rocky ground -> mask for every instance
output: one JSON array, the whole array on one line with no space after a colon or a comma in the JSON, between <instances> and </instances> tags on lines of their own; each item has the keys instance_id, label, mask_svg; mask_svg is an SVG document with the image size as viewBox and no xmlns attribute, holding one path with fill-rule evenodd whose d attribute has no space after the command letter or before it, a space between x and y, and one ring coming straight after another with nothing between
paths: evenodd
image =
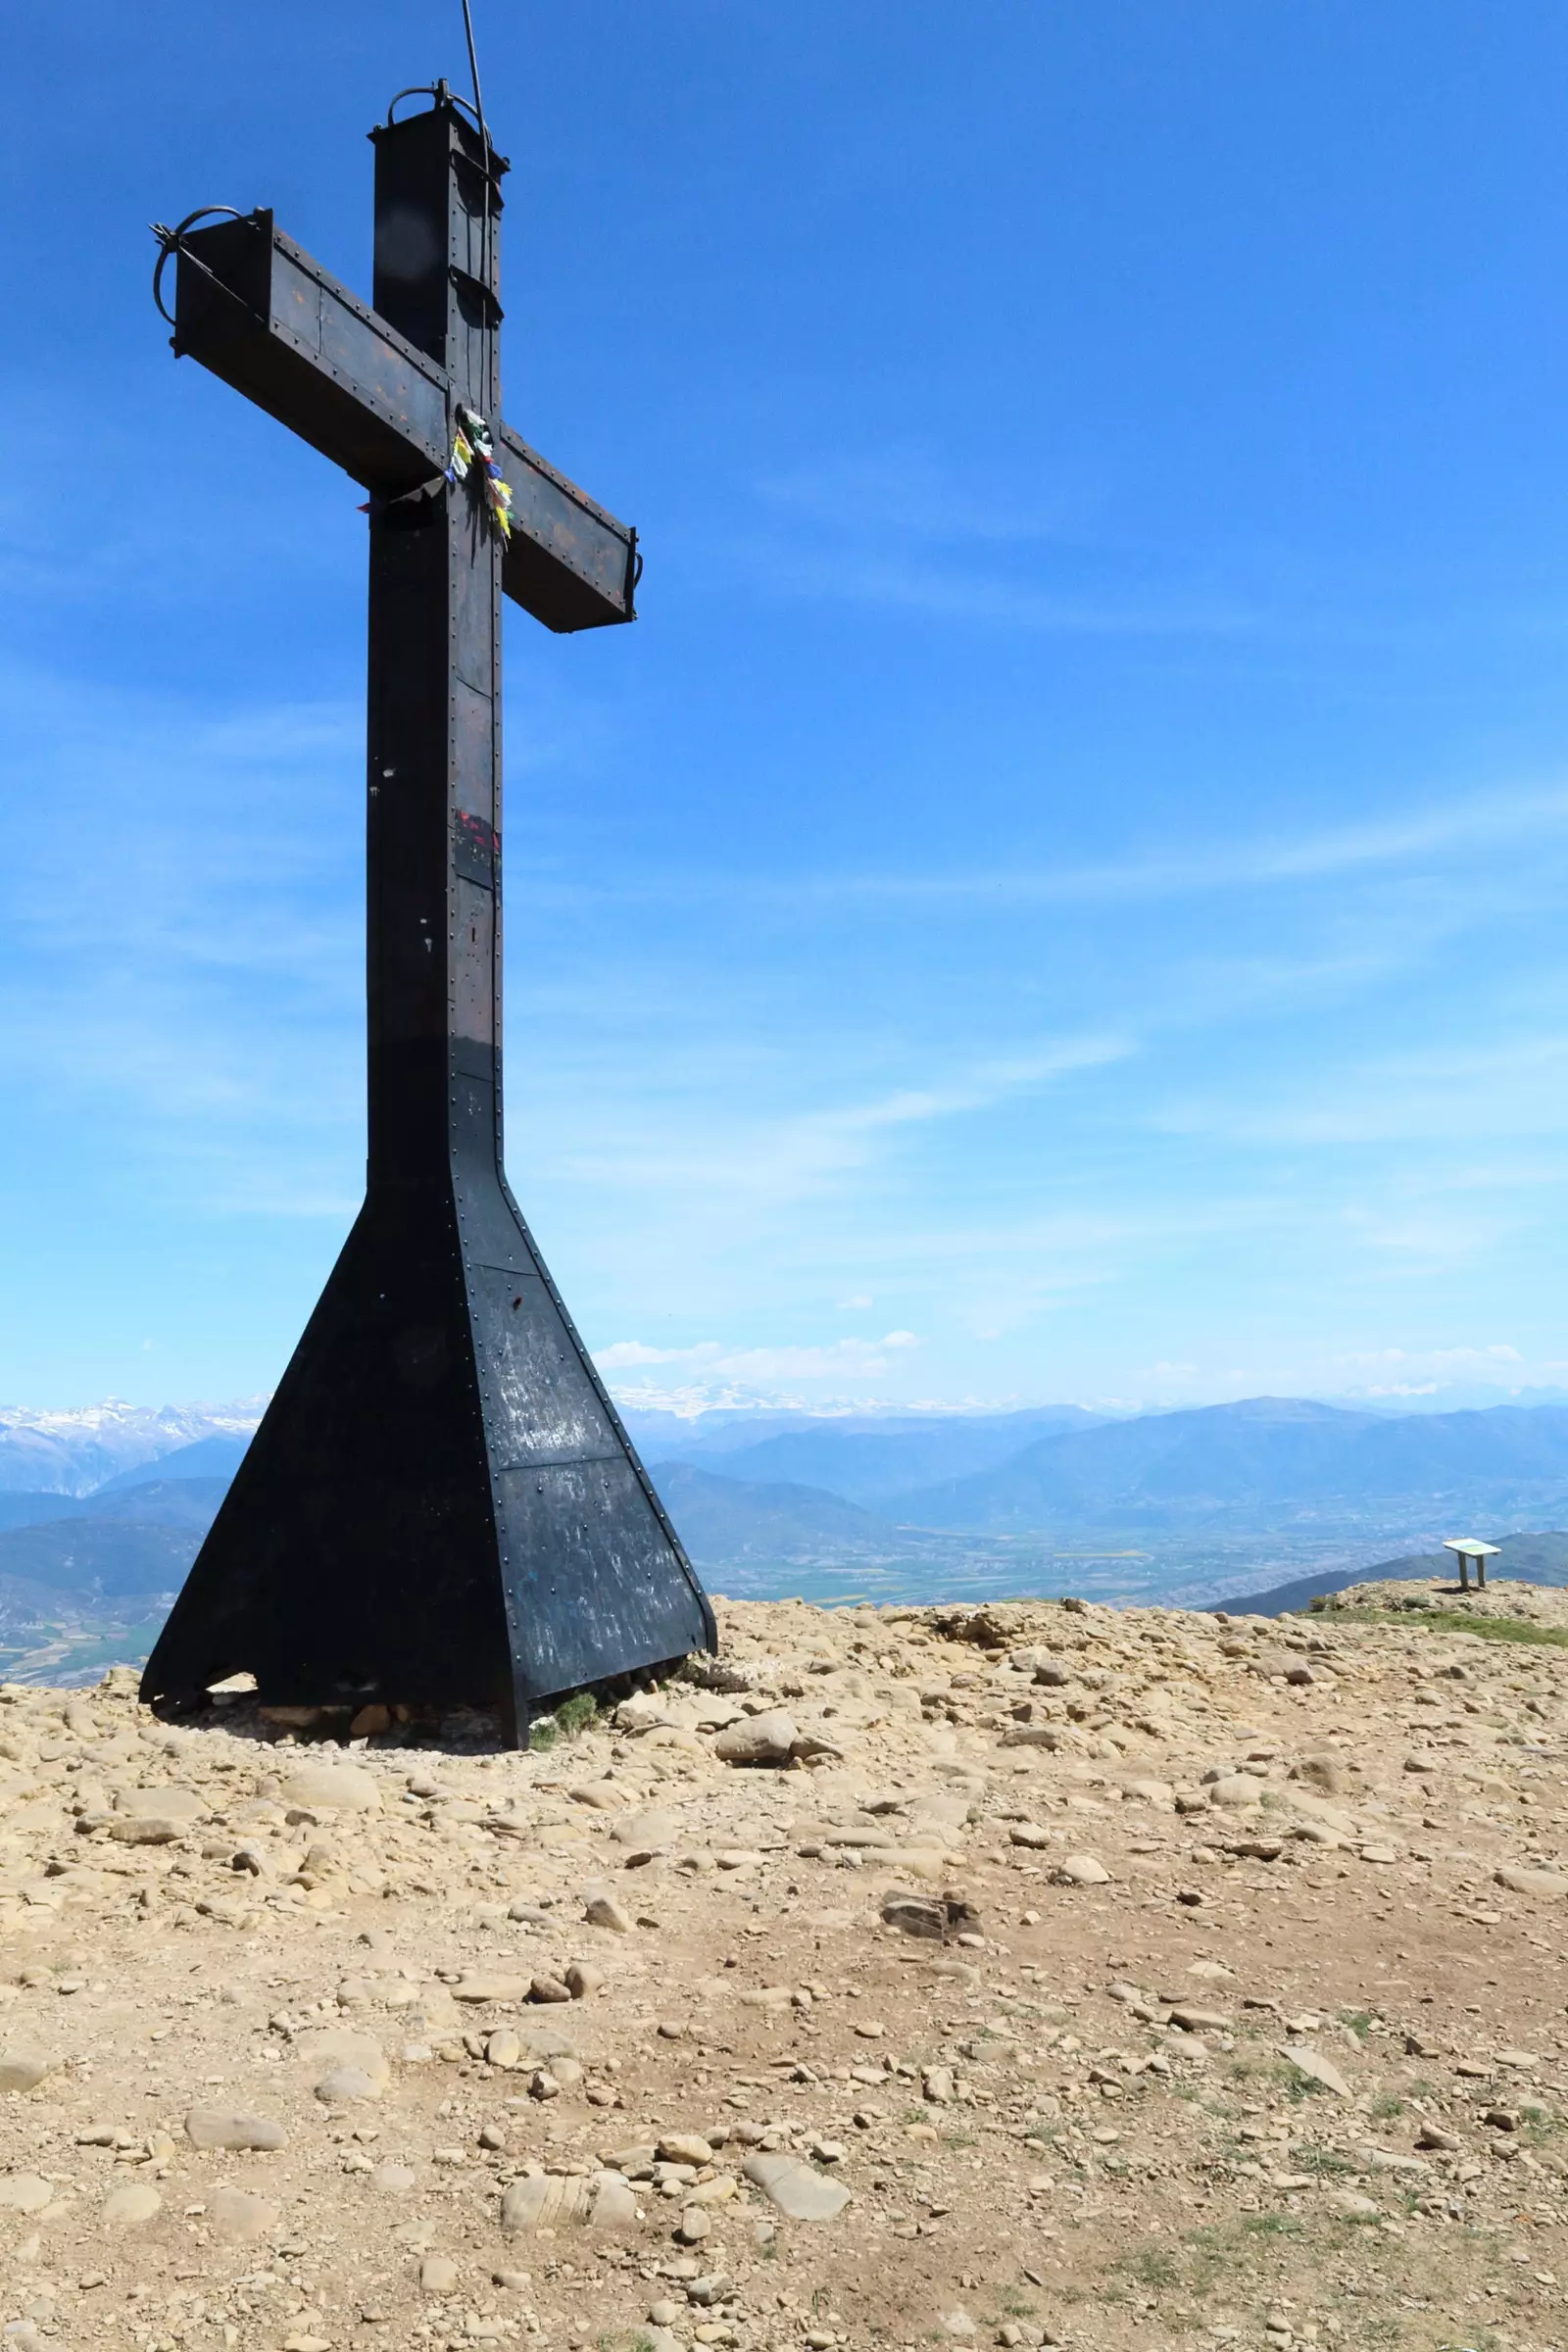
<instances>
[{"instance_id":1,"label":"rocky ground","mask_svg":"<svg viewBox=\"0 0 1568 2352\"><path fill-rule=\"evenodd\" d=\"M1568 1891L1563 1647L1336 1613L1284 1623L1037 1602L973 1610L722 1607L723 1655L526 1756L485 1752L480 1725L263 1719L243 1695L177 1729L139 1711L126 1672L88 1692L0 1688L0 2320L8 2345L260 2346L270 2352L511 2343L544 2352L1059 2344L1161 2352L1180 2344L1555 2348L1568 2340L1568 2033L1561 1950Z\"/></svg>"},{"instance_id":2,"label":"rocky ground","mask_svg":"<svg viewBox=\"0 0 1568 2352\"><path fill-rule=\"evenodd\" d=\"M1442 1576L1429 1580L1374 1580L1357 1585L1312 1603L1312 1615L1414 1613L1506 1622L1560 1631L1568 1630L1568 1590L1497 1578L1486 1587L1464 1589L1451 1578Z\"/></svg>"}]
</instances>

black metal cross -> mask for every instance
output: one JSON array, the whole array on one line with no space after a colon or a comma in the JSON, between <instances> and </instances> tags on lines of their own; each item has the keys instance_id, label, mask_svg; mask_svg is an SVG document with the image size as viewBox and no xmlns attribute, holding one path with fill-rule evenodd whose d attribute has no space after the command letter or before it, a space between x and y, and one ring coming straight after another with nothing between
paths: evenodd
<instances>
[{"instance_id":1,"label":"black metal cross","mask_svg":"<svg viewBox=\"0 0 1568 2352\"><path fill-rule=\"evenodd\" d=\"M368 770L368 1146L367 1201L148 1664L142 1695L165 1705L195 1703L214 1682L249 1670L273 1703L473 1703L496 1709L518 1741L542 1698L715 1644L712 1611L515 1207L501 1163L501 596L564 632L632 619L637 539L499 422L499 182L507 168L440 82L421 111L376 128L374 309L366 307L275 227L270 210L159 234L177 259L173 350L194 357L341 466L369 493ZM512 497L510 541L502 536L478 462L460 479L447 476L459 430L475 443L484 418Z\"/></svg>"}]
</instances>

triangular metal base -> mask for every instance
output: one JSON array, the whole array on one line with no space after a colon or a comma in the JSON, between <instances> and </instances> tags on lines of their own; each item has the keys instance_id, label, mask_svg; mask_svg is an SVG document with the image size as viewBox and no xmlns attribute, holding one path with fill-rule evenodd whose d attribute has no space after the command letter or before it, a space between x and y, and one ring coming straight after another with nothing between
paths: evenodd
<instances>
[{"instance_id":1,"label":"triangular metal base","mask_svg":"<svg viewBox=\"0 0 1568 2352\"><path fill-rule=\"evenodd\" d=\"M216 1681L248 1670L270 1703L472 1704L499 1712L506 1735L520 1743L541 1701L577 1687L716 1647L713 1613L500 1177L468 1169L458 1180L380 1186L366 1204L146 1667L141 1693L148 1702L195 1702Z\"/></svg>"}]
</instances>

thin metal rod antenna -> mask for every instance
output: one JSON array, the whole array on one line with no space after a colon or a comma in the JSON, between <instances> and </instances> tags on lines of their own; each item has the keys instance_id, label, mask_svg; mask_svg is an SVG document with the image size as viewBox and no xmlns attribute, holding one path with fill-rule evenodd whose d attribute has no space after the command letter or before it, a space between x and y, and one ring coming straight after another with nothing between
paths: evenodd
<instances>
[{"instance_id":1,"label":"thin metal rod antenna","mask_svg":"<svg viewBox=\"0 0 1568 2352\"><path fill-rule=\"evenodd\" d=\"M462 0L466 36L474 95L474 108L481 135L488 157L489 143L482 104L479 73L471 15L470 0Z\"/></svg>"},{"instance_id":2,"label":"thin metal rod antenna","mask_svg":"<svg viewBox=\"0 0 1568 2352\"><path fill-rule=\"evenodd\" d=\"M491 204L492 185L490 176L491 147L484 116L470 0L462 0L463 14L474 101L474 108L483 149L484 186L481 230L481 275L488 297L490 293L491 260L490 251Z\"/></svg>"}]
</instances>

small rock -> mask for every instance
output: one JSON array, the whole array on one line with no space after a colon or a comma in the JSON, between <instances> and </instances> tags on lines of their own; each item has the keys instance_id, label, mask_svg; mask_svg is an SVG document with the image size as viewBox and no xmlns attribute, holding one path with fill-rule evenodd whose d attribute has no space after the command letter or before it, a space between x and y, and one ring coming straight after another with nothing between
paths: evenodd
<instances>
[{"instance_id":1,"label":"small rock","mask_svg":"<svg viewBox=\"0 0 1568 2352\"><path fill-rule=\"evenodd\" d=\"M1559 1899L1568 1894L1568 1878L1552 1870L1505 1864L1494 1872L1494 1882L1507 1889L1546 1899Z\"/></svg>"},{"instance_id":2,"label":"small rock","mask_svg":"<svg viewBox=\"0 0 1568 2352\"><path fill-rule=\"evenodd\" d=\"M496 1974L465 1977L449 1988L453 1998L466 2003L487 2004L521 2001L528 1997L532 1980L521 1975Z\"/></svg>"},{"instance_id":3,"label":"small rock","mask_svg":"<svg viewBox=\"0 0 1568 2352\"><path fill-rule=\"evenodd\" d=\"M367 2091L346 2090L344 2096L359 2097L378 2095L390 2079L390 2066L384 2050L373 2036L348 2028L328 2028L302 2035L296 2046L307 2063L317 2070L318 2086L329 2073L346 2071L367 2078L371 2087Z\"/></svg>"},{"instance_id":4,"label":"small rock","mask_svg":"<svg viewBox=\"0 0 1568 2352\"><path fill-rule=\"evenodd\" d=\"M27 2214L39 2211L54 2200L55 2191L50 2182L33 2174L22 2173L0 2178L0 2209L15 2211Z\"/></svg>"},{"instance_id":5,"label":"small rock","mask_svg":"<svg viewBox=\"0 0 1568 2352\"><path fill-rule=\"evenodd\" d=\"M568 2033L535 2010L527 2012L518 2021L516 2030L524 2063L544 2061L557 2062L575 2059L576 2045Z\"/></svg>"},{"instance_id":6,"label":"small rock","mask_svg":"<svg viewBox=\"0 0 1568 2352\"><path fill-rule=\"evenodd\" d=\"M326 2104L345 2104L380 2098L383 2085L363 2067L351 2065L332 2067L315 2084L316 2097Z\"/></svg>"},{"instance_id":7,"label":"small rock","mask_svg":"<svg viewBox=\"0 0 1568 2352\"><path fill-rule=\"evenodd\" d=\"M1327 2201L1337 2210L1351 2220L1374 2220L1380 2218L1380 2208L1372 2199L1358 2192L1346 2189L1332 2192Z\"/></svg>"},{"instance_id":8,"label":"small rock","mask_svg":"<svg viewBox=\"0 0 1568 2352\"><path fill-rule=\"evenodd\" d=\"M660 2162L691 2165L701 2168L711 2163L712 2150L707 2138L694 2134L676 2133L661 2137L657 2146L657 2157Z\"/></svg>"},{"instance_id":9,"label":"small rock","mask_svg":"<svg viewBox=\"0 0 1568 2352\"><path fill-rule=\"evenodd\" d=\"M567 2003L573 1998L567 1984L549 1976L537 1975L529 1982L528 1998L535 2003L547 2004Z\"/></svg>"},{"instance_id":10,"label":"small rock","mask_svg":"<svg viewBox=\"0 0 1568 2352\"><path fill-rule=\"evenodd\" d=\"M679 1837L679 1823L674 1813L666 1808L655 1807L638 1813L623 1816L615 1821L611 1834L614 1842L630 1849L635 1854L649 1859L671 1846Z\"/></svg>"},{"instance_id":11,"label":"small rock","mask_svg":"<svg viewBox=\"0 0 1568 2352\"><path fill-rule=\"evenodd\" d=\"M0 2092L27 2092L36 2087L54 2068L58 2062L40 2055L12 2049L0 2049Z\"/></svg>"},{"instance_id":12,"label":"small rock","mask_svg":"<svg viewBox=\"0 0 1568 2352\"><path fill-rule=\"evenodd\" d=\"M1244 1774L1224 1775L1207 1786L1209 1801L1222 1807L1241 1808L1258 1803L1262 1786L1256 1778Z\"/></svg>"},{"instance_id":13,"label":"small rock","mask_svg":"<svg viewBox=\"0 0 1568 2352\"><path fill-rule=\"evenodd\" d=\"M746 2176L788 2220L822 2221L835 2219L849 2201L850 2192L839 2182L820 2174L809 2165L787 2154L759 2152L748 2158L743 2169Z\"/></svg>"},{"instance_id":14,"label":"small rock","mask_svg":"<svg viewBox=\"0 0 1568 2352\"><path fill-rule=\"evenodd\" d=\"M783 1767L790 1762L799 1734L794 1720L782 1711L776 1710L742 1719L717 1736L712 1750L721 1761L738 1766Z\"/></svg>"},{"instance_id":15,"label":"small rock","mask_svg":"<svg viewBox=\"0 0 1568 2352\"><path fill-rule=\"evenodd\" d=\"M457 2287L460 2275L458 2265L451 2257L439 2254L427 2254L421 2263L419 2282L424 2292L443 2295L449 2294Z\"/></svg>"},{"instance_id":16,"label":"small rock","mask_svg":"<svg viewBox=\"0 0 1568 2352\"><path fill-rule=\"evenodd\" d=\"M895 1889L885 1896L881 1908L882 1921L907 1935L941 1941L946 1936L949 1927L946 1910L941 1900Z\"/></svg>"},{"instance_id":17,"label":"small rock","mask_svg":"<svg viewBox=\"0 0 1568 2352\"><path fill-rule=\"evenodd\" d=\"M565 1971L564 1981L572 1998L579 2000L588 1998L603 1988L606 1982L605 1973L592 1963L572 1962Z\"/></svg>"},{"instance_id":18,"label":"small rock","mask_svg":"<svg viewBox=\"0 0 1568 2352\"><path fill-rule=\"evenodd\" d=\"M311 1764L296 1770L282 1783L281 1797L287 1805L354 1812L379 1809L381 1800L378 1781L372 1773L359 1766Z\"/></svg>"},{"instance_id":19,"label":"small rock","mask_svg":"<svg viewBox=\"0 0 1568 2352\"><path fill-rule=\"evenodd\" d=\"M172 1817L150 1816L117 1816L110 1822L108 1833L113 1841L128 1845L161 1845L177 1841L184 1836L189 1824Z\"/></svg>"},{"instance_id":20,"label":"small rock","mask_svg":"<svg viewBox=\"0 0 1568 2352\"><path fill-rule=\"evenodd\" d=\"M277 2228L281 2211L279 2204L254 2193L224 2184L214 2191L209 2202L209 2217L216 2234L222 2242L235 2244L250 2243L269 2235Z\"/></svg>"},{"instance_id":21,"label":"small rock","mask_svg":"<svg viewBox=\"0 0 1568 2352\"><path fill-rule=\"evenodd\" d=\"M590 1893L585 1897L584 1917L589 1924L620 1934L631 1933L633 1926L632 1917L614 1896L607 1890L600 1889Z\"/></svg>"},{"instance_id":22,"label":"small rock","mask_svg":"<svg viewBox=\"0 0 1568 2352\"><path fill-rule=\"evenodd\" d=\"M1053 1874L1057 1883L1081 1886L1098 1886L1110 1883L1111 1874L1095 1856L1080 1854L1066 1857Z\"/></svg>"},{"instance_id":23,"label":"small rock","mask_svg":"<svg viewBox=\"0 0 1568 2352\"><path fill-rule=\"evenodd\" d=\"M187 2136L195 2147L211 2150L250 2151L274 2151L285 2146L286 2134L283 2126L275 2120L249 2111L214 2106L197 2106L187 2112L184 2128Z\"/></svg>"},{"instance_id":24,"label":"small rock","mask_svg":"<svg viewBox=\"0 0 1568 2352\"><path fill-rule=\"evenodd\" d=\"M504 2071L514 2071L522 2061L522 2044L516 2032L510 2028L502 2028L491 2034L485 2042L485 2056L488 2063Z\"/></svg>"},{"instance_id":25,"label":"small rock","mask_svg":"<svg viewBox=\"0 0 1568 2352\"><path fill-rule=\"evenodd\" d=\"M171 1821L183 1826L207 1818L210 1808L201 1797L189 1789L168 1786L158 1788L122 1789L117 1792L115 1801L117 1813L132 1819Z\"/></svg>"},{"instance_id":26,"label":"small rock","mask_svg":"<svg viewBox=\"0 0 1568 2352\"><path fill-rule=\"evenodd\" d=\"M1324 2055L1304 2044L1286 2044L1283 2054L1301 2076L1316 2082L1339 2097L1348 2098L1351 2095L1349 2086L1340 2070Z\"/></svg>"},{"instance_id":27,"label":"small rock","mask_svg":"<svg viewBox=\"0 0 1568 2352\"><path fill-rule=\"evenodd\" d=\"M117 2187L110 2192L101 2209L101 2219L108 2226L138 2226L152 2220L162 2209L163 2200L157 2189L147 2182L131 2181Z\"/></svg>"},{"instance_id":28,"label":"small rock","mask_svg":"<svg viewBox=\"0 0 1568 2352\"><path fill-rule=\"evenodd\" d=\"M412 2168L394 2163L385 2163L376 2168L370 2177L370 2186L379 2193L391 2195L405 2195L416 2186L416 2175Z\"/></svg>"},{"instance_id":29,"label":"small rock","mask_svg":"<svg viewBox=\"0 0 1568 2352\"><path fill-rule=\"evenodd\" d=\"M509 2183L502 2201L501 2226L508 2234L529 2233L544 2229L584 2227L603 2231L625 2231L636 2228L636 2207L633 2192L625 2182L603 2174L589 2179L543 2176L523 2177Z\"/></svg>"}]
</instances>

